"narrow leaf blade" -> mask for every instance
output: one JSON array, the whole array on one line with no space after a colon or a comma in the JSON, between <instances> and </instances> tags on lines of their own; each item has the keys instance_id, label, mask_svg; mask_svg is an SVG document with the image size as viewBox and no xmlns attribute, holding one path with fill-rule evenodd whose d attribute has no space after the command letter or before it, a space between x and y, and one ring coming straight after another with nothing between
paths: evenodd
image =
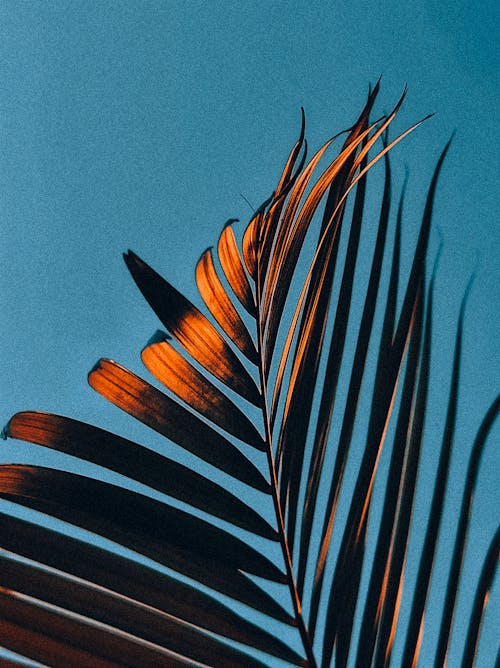
<instances>
[{"instance_id":1,"label":"narrow leaf blade","mask_svg":"<svg viewBox=\"0 0 500 668\"><path fill-rule=\"evenodd\" d=\"M277 533L255 511L222 487L191 469L137 444L91 425L57 415L37 412L21 412L12 417L4 431L4 435L48 447L99 465L129 477L231 523L270 539L277 540Z\"/></svg>"},{"instance_id":2,"label":"narrow leaf blade","mask_svg":"<svg viewBox=\"0 0 500 668\"><path fill-rule=\"evenodd\" d=\"M255 637L255 630L251 624L214 598L200 589L125 557L39 525L0 513L0 544L3 549L100 586L204 628L217 634L249 644L248 639ZM265 592L250 583L244 600L247 604L269 616L288 624L293 624L293 619Z\"/></svg>"},{"instance_id":3,"label":"narrow leaf blade","mask_svg":"<svg viewBox=\"0 0 500 668\"><path fill-rule=\"evenodd\" d=\"M239 579L239 570L278 582L286 581L283 573L264 556L238 538L190 514L140 494L106 483L74 474L45 468L22 465L2 465L0 469L0 495L28 507L35 509L99 534L202 582L208 586L233 586Z\"/></svg>"}]
</instances>

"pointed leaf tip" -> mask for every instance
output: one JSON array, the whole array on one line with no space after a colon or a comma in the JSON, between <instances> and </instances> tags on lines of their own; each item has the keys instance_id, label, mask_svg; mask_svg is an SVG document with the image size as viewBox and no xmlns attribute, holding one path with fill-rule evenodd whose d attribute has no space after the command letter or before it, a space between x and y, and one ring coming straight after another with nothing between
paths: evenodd
<instances>
[{"instance_id":1,"label":"pointed leaf tip","mask_svg":"<svg viewBox=\"0 0 500 668\"><path fill-rule=\"evenodd\" d=\"M131 265L134 264L141 266L145 264L144 263L139 257L139 256L130 249L128 249L126 253L122 254L129 270L131 269Z\"/></svg>"},{"instance_id":2,"label":"pointed leaf tip","mask_svg":"<svg viewBox=\"0 0 500 668\"><path fill-rule=\"evenodd\" d=\"M302 105L300 109L301 113L301 129L299 138L299 142L303 142L304 141L305 133L305 123L306 125L305 111L303 106Z\"/></svg>"}]
</instances>

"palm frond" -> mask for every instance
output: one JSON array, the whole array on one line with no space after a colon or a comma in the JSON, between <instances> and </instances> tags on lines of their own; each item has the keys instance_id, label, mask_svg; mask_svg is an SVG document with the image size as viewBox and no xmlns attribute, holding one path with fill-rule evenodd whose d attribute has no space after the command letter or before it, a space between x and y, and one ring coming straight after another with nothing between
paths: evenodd
<instances>
[{"instance_id":1,"label":"palm frond","mask_svg":"<svg viewBox=\"0 0 500 668\"><path fill-rule=\"evenodd\" d=\"M446 421L416 584L404 589L422 448L432 366L433 298L437 266L427 287L427 260L433 205L439 176L449 145L442 152L433 175L409 269L401 265L402 192L392 232L392 176L388 152L423 121L389 140L389 127L403 104L404 93L390 114L374 122L369 121L378 91L378 83L353 127L330 140L306 162L305 121L273 194L255 213L239 240L234 219L227 222L215 247L204 251L196 267L196 282L207 311L195 305L131 250L123 256L131 275L166 331L156 331L141 353L143 363L161 389L110 359L101 359L89 373L89 383L98 393L164 438L168 456L100 428L64 416L28 411L12 416L3 436L24 440L98 466L95 477L22 463L0 465L0 497L60 522L50 525L0 513L0 641L6 648L51 666L85 665L257 667L274 665L319 666L390 666L396 635L403 639L402 665L417 665L446 494L456 420L465 298L459 315ZM471 452L434 665L444 665L450 641L472 500L482 453L499 408L498 398L486 414ZM498 535L486 557L471 615L463 665L473 662L486 601L496 567ZM367 229L367 173L379 162L384 166L383 183L375 233ZM179 447L204 462L200 467L177 461ZM129 484L110 483L102 469L121 475ZM338 154L328 158L341 134L345 137ZM382 450L388 450L387 467L379 472ZM410 613L409 623L400 614L403 598ZM369 541L373 546L371 562L365 558ZM374 248L367 259L365 238ZM66 536L67 524L79 529Z\"/></svg>"}]
</instances>

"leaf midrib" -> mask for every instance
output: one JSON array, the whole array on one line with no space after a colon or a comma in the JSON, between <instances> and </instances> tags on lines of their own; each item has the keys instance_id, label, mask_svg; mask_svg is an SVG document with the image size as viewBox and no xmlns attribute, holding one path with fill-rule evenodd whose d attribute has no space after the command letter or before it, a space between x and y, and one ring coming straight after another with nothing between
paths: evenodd
<instances>
[{"instance_id":1,"label":"leaf midrib","mask_svg":"<svg viewBox=\"0 0 500 668\"><path fill-rule=\"evenodd\" d=\"M318 668L313 650L311 638L303 617L301 603L293 570L291 555L286 534L282 509L280 500L277 476L273 453L272 431L267 402L267 389L262 322L260 317L261 309L261 275L259 263L259 255L257 255L256 288L257 315L256 319L257 331L257 351L259 363L259 370L261 397L261 404L265 433L266 454L270 478L271 492L278 529L279 539L286 570L287 582L294 610L295 618L307 659L306 666L310 668Z\"/></svg>"}]
</instances>

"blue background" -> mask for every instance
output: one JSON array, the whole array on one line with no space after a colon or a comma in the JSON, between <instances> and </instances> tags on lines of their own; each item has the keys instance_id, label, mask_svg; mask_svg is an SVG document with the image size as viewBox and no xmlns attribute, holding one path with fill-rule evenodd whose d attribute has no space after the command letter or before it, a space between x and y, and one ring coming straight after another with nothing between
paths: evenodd
<instances>
[{"instance_id":1,"label":"blue background","mask_svg":"<svg viewBox=\"0 0 500 668\"><path fill-rule=\"evenodd\" d=\"M493 2L438 1L330 2L176 2L26 2L2 0L0 4L0 145L1 417L5 421L19 409L43 409L87 420L154 445L155 438L89 389L84 378L99 356L111 357L143 375L138 353L158 324L127 273L120 253L130 247L189 296L195 299L194 266L202 250L214 243L226 218L248 219L251 212L241 194L256 206L270 194L299 127L301 105L306 108L308 138L313 151L328 137L351 124L365 101L368 85L383 76L378 112L388 111L407 83L410 90L397 127L401 129L432 111L437 113L394 151L394 164L400 174L407 164L410 171L408 207L419 211L437 156L453 130L457 131L441 178L434 220L445 242L438 277L431 417L427 425L431 445L442 421L457 313L463 290L475 267L476 277L467 307L457 446L451 467L457 490L448 507L451 519L457 507L467 453L483 414L495 396L499 376L498 77L498 13ZM465 563L469 574L460 604L465 610L498 515L498 424L485 452L472 518L476 528ZM2 461L34 461L30 447L2 442ZM489 639L499 612L498 590L486 618ZM479 665L487 666L495 645L482 648ZM431 600L439 602L443 590L435 583ZM433 645L424 638L422 666ZM451 650L460 652L460 637ZM44 453L42 461L58 462Z\"/></svg>"}]
</instances>

